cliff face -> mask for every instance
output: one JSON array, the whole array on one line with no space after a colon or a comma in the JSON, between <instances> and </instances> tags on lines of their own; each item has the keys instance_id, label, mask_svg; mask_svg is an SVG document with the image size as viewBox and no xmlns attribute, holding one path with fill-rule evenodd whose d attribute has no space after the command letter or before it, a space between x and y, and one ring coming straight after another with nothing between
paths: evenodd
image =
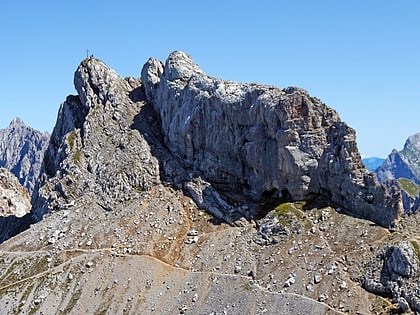
<instances>
[{"instance_id":1,"label":"cliff face","mask_svg":"<svg viewBox=\"0 0 420 315\"><path fill-rule=\"evenodd\" d=\"M14 221L18 231L32 223L24 232L0 244L1 262L9 267L1 269L0 309L7 313L84 314L111 313L208 314L235 313L306 314L379 313L384 310L374 295L364 290L360 284L375 293L388 292L397 285L402 285L409 298L394 290L392 297L399 298L414 310L419 311L418 261L413 258L420 238L415 214L396 227L399 233L393 233L368 221L347 215L330 201L346 207L351 213L389 226L398 214L401 196L397 188L390 196L362 166L357 150L354 131L341 122L336 112L298 88L281 89L257 84L243 84L211 78L203 73L185 53L176 52L170 55L165 65L153 58L143 67L142 79L122 78L97 58L85 59L76 70L74 82L78 95L68 97L61 106L44 160L44 171L32 196L33 208L32 217L24 216L24 224ZM388 243L396 244L402 240L411 242L385 249L386 260L374 259L370 269L364 266ZM382 273L383 265L397 270L408 259L401 269L413 268L409 278L398 278L398 273ZM311 199L313 194L318 197L308 202L286 202L272 197ZM395 277L388 283L383 274Z\"/></svg>"},{"instance_id":2,"label":"cliff face","mask_svg":"<svg viewBox=\"0 0 420 315\"><path fill-rule=\"evenodd\" d=\"M323 194L352 213L374 221L386 226L390 225L402 210L401 200L398 196L398 189L389 193L363 165L356 144L355 131L342 122L336 112L302 89L290 87L284 89L256 84L245 84L213 78L205 74L184 52L173 52L164 64L156 59L150 59L142 69L142 81L145 87L147 100L153 104L161 119L164 142L172 154L182 160L191 170L192 175L202 177L221 191L233 192L259 199L265 196L291 198L297 200L306 199L315 194Z\"/></svg>"},{"instance_id":3,"label":"cliff face","mask_svg":"<svg viewBox=\"0 0 420 315\"><path fill-rule=\"evenodd\" d=\"M376 171L379 180L383 181L402 178L406 178L420 185L420 132L409 137L406 142L403 149L401 151L393 150L391 154L387 158L384 162Z\"/></svg>"},{"instance_id":4,"label":"cliff face","mask_svg":"<svg viewBox=\"0 0 420 315\"><path fill-rule=\"evenodd\" d=\"M7 217L13 215L17 217L21 217L25 215L30 212L31 207L29 194L27 190L21 186L19 182L16 177L4 168L0 168L0 216Z\"/></svg>"},{"instance_id":5,"label":"cliff face","mask_svg":"<svg viewBox=\"0 0 420 315\"><path fill-rule=\"evenodd\" d=\"M4 167L13 173L19 180L22 185L27 188L31 195L33 191L40 172L44 153L48 145L49 141L49 134L45 132L43 133L35 130L25 125L21 119L15 118L6 129L0 130L0 167Z\"/></svg>"},{"instance_id":6,"label":"cliff face","mask_svg":"<svg viewBox=\"0 0 420 315\"><path fill-rule=\"evenodd\" d=\"M113 70L97 59L91 58L85 60L77 69L74 80L79 96L69 96L60 107L58 116L44 160L44 172L40 184L40 189L34 197L34 214L37 221L47 212L68 207L82 197L100 204L104 209L112 210L114 205L138 197L140 191L146 190L159 181L159 172L157 160L152 156L149 144L136 128L135 124L137 115L140 115L140 100L143 96L140 86L140 81L132 78L124 79L118 76Z\"/></svg>"},{"instance_id":7,"label":"cliff face","mask_svg":"<svg viewBox=\"0 0 420 315\"><path fill-rule=\"evenodd\" d=\"M15 175L4 168L0 168L0 243L16 234L26 227L25 223L29 216L29 213L31 209L30 197L26 188L22 187Z\"/></svg>"}]
</instances>

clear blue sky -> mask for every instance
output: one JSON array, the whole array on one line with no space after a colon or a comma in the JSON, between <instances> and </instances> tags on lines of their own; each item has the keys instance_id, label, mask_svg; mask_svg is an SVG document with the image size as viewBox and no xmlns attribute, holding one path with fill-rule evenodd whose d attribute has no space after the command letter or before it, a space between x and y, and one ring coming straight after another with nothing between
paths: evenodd
<instances>
[{"instance_id":1,"label":"clear blue sky","mask_svg":"<svg viewBox=\"0 0 420 315\"><path fill-rule=\"evenodd\" d=\"M29 125L39 130L52 131L59 106L68 94L74 94L73 73L88 50L123 76L139 76L142 65L151 56L164 60L172 50L184 50L210 75L238 81L266 83L281 87L299 86L337 110L343 120L357 130L359 149L363 155L385 157L393 148L401 149L407 136L420 131L420 60L420 0L391 1L381 0L323 1L276 0L270 1L111 1L17 1L3 1L0 7L0 25L1 39L0 62L1 75L0 84L0 128L5 128L14 117L19 116Z\"/></svg>"}]
</instances>

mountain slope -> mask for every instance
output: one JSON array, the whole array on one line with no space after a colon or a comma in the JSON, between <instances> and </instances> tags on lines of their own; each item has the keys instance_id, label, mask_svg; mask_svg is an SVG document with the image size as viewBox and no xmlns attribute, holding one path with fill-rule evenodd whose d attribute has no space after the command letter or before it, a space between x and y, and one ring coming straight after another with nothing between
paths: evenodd
<instances>
[{"instance_id":1,"label":"mountain slope","mask_svg":"<svg viewBox=\"0 0 420 315\"><path fill-rule=\"evenodd\" d=\"M363 168L355 145L354 132L341 122L334 111L299 89L280 89L258 85L243 85L219 81L203 75L185 54L177 52L170 55L165 65L152 59L144 65L142 79L122 78L97 58L84 59L74 74L77 96L69 96L61 106L44 160L44 172L33 196L33 223L28 229L0 245L0 309L6 313L82 314L208 314L212 313L255 314L329 314L382 312L395 308L391 302L362 289L363 282L372 291L387 290L400 284L412 286L403 292L417 294L417 274L383 284L378 279L381 261L373 260L368 271L365 266L388 243L393 242L398 250L400 233L390 234L387 229L362 219L350 216L319 191L314 199L306 195L314 185L328 189L337 199L347 187L351 197L357 192L375 192L374 199L368 198L369 219L388 224L396 219L399 209L381 207L400 203L398 190L391 196ZM269 161L279 156L269 148L276 137L265 140L267 130L280 123L301 128L294 138L291 130L279 128L278 139L291 141L286 153L280 150L285 174L289 174L291 183L287 184L284 177L273 174L266 183L256 171L258 159ZM202 116L205 105L210 109L231 109L232 138L225 138L224 129L207 129L217 117L207 120ZM247 126L246 100L251 100L265 118L265 125ZM204 106L202 100L215 83L230 85L225 91L222 87ZM173 144L175 133L185 137L186 150ZM190 110L192 125L180 114L166 117L182 109ZM306 201L286 202L279 197L308 197ZM237 143L243 147L242 156L233 144L245 136L247 141ZM306 126L313 123L320 127L312 135ZM192 69L199 74L199 78L183 76ZM400 254L402 261L413 262L412 255ZM226 168L217 161L214 157L226 157ZM209 141L213 137L223 142L222 148ZM364 195L354 204L365 204ZM332 186L333 181L340 185L335 193ZM405 301L411 300L395 293L395 297ZM228 93L228 97L218 98L217 93ZM399 263L391 260L387 266L394 267ZM239 169L231 171L233 161ZM277 102L278 93L285 103ZM418 236L413 228L412 241ZM381 198L389 199L387 204L381 203ZM235 174L250 176L239 179ZM317 172L315 162L322 166ZM331 176L331 183L324 177Z\"/></svg>"},{"instance_id":2,"label":"mountain slope","mask_svg":"<svg viewBox=\"0 0 420 315\"><path fill-rule=\"evenodd\" d=\"M32 194L37 180L41 170L41 166L44 152L48 146L49 140L49 134L45 132L43 133L35 130L25 125L21 119L15 118L6 129L0 130L0 167L4 167L14 174L18 178L20 183Z\"/></svg>"}]
</instances>

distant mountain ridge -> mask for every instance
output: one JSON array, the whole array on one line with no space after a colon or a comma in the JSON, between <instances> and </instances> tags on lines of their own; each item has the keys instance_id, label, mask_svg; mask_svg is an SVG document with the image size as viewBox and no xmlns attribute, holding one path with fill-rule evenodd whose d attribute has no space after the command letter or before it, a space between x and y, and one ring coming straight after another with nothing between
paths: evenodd
<instances>
[{"instance_id":1,"label":"distant mountain ridge","mask_svg":"<svg viewBox=\"0 0 420 315\"><path fill-rule=\"evenodd\" d=\"M4 167L17 177L22 186L27 188L30 194L34 191L35 183L40 173L42 163L45 150L48 147L50 136L47 132L40 132L28 126L19 118L14 118L7 128L0 130L0 167Z\"/></svg>"},{"instance_id":2,"label":"distant mountain ridge","mask_svg":"<svg viewBox=\"0 0 420 315\"><path fill-rule=\"evenodd\" d=\"M381 166L375 171L380 182L388 180L403 178L406 178L420 185L420 132L409 137L406 142L403 149L400 152L394 149Z\"/></svg>"},{"instance_id":3,"label":"distant mountain ridge","mask_svg":"<svg viewBox=\"0 0 420 315\"><path fill-rule=\"evenodd\" d=\"M419 192L420 176L420 133L416 133L407 139L403 149L400 152L394 149L381 166L376 169L376 172L379 182L392 182L396 181L401 189L403 205L406 213L415 213L419 211L420 207L420 196Z\"/></svg>"}]
</instances>

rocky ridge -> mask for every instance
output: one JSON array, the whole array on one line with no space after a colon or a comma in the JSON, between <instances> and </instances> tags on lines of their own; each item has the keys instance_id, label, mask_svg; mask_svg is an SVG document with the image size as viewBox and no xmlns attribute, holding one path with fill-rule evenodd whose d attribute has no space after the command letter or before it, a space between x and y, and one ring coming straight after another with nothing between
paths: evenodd
<instances>
[{"instance_id":1,"label":"rocky ridge","mask_svg":"<svg viewBox=\"0 0 420 315\"><path fill-rule=\"evenodd\" d=\"M14 174L22 185L27 188L31 195L33 191L40 173L44 152L49 144L49 134L46 132L40 132L25 125L23 121L19 118L15 118L9 125L7 128L0 130L0 167L4 167Z\"/></svg>"},{"instance_id":2,"label":"rocky ridge","mask_svg":"<svg viewBox=\"0 0 420 315\"><path fill-rule=\"evenodd\" d=\"M315 195L324 195L351 213L389 227L403 210L398 190L395 186L388 190L377 181L375 176L364 167L357 149L355 131L340 120L338 113L301 89L292 87L281 89L275 87L256 84L245 84L213 78L207 75L184 52L173 52L164 64L158 60L151 58L142 69L142 80L148 101L152 103L162 122L162 131L164 142L172 154L182 160L189 170L192 177L200 177L222 192L234 193L259 200L265 196L303 200Z\"/></svg>"},{"instance_id":3,"label":"rocky ridge","mask_svg":"<svg viewBox=\"0 0 420 315\"><path fill-rule=\"evenodd\" d=\"M400 152L394 149L384 162L376 171L377 176L380 181L392 180L393 179L406 178L420 185L420 132L409 137L406 142L403 149Z\"/></svg>"},{"instance_id":4,"label":"rocky ridge","mask_svg":"<svg viewBox=\"0 0 420 315\"><path fill-rule=\"evenodd\" d=\"M403 149L400 152L394 149L381 166L376 169L376 174L379 180L385 184L391 183L395 183L401 188L403 205L406 213L414 213L420 211L420 189L418 188L420 183L420 132L409 137L406 142Z\"/></svg>"},{"instance_id":5,"label":"rocky ridge","mask_svg":"<svg viewBox=\"0 0 420 315\"><path fill-rule=\"evenodd\" d=\"M227 166L239 161L237 152L228 153L209 150L210 161L198 156L195 147L185 156L173 148L167 133L176 132L182 117L169 119L159 111L154 96L168 88L175 88L172 105L177 109L181 98L188 108L187 95L196 95L187 89L176 90L188 71L203 75L185 54L177 52L170 55L165 67L152 59L143 67L142 79L122 78L97 58L84 59L74 74L77 96L69 96L61 106L44 161L44 171L33 197L33 218L37 223L0 245L0 309L7 313L88 314L142 313L147 314L265 314L269 313L306 314L378 313L402 308L400 304L368 292L361 287L363 283L381 281L375 264L367 264L390 243L395 244L386 263L393 270L404 270L396 267L407 260L410 266L418 266L411 251L398 241L409 239L410 247L417 242L417 214L396 223L396 233L362 219L346 215L345 210L332 202L327 193L299 202L286 202L274 197L286 197L282 186L263 185L257 173L246 182L234 181L236 173L228 173L218 181L214 180L219 167L212 157L228 157ZM354 145L354 132L338 120L336 113L321 103L316 103L318 110L329 114L334 123L325 130L317 129L330 145L315 142L312 150L347 152L353 160L344 165L343 171L357 179L371 178L363 168L358 168L359 157ZM341 187L362 188L361 203L365 202L363 192L373 191L398 203L400 196L388 196L374 178L363 187L344 179ZM298 190L305 197L311 186L297 185L298 179L291 174L293 182L285 187L293 198ZM398 278L397 285L404 283L417 298L416 272L408 278ZM283 96L292 102L310 97L302 90L293 88ZM301 166L288 165L300 156L311 156L303 151L283 163L302 177ZM329 187L322 174L307 166L315 183ZM369 218L383 224L393 222L395 213L387 217L383 208L380 219ZM326 168L329 175L339 173L340 156L331 162L337 169ZM306 124L299 111L289 124ZM336 139L330 129L349 136L350 141ZM186 143L196 143L195 133L186 133ZM178 80L160 83L171 72ZM246 90L247 86L232 82L232 94L238 86ZM310 138L303 127L298 138ZM206 128L200 133L207 149ZM295 106L291 106L283 115L291 115ZM250 85L259 88L263 96L266 86ZM240 187L228 193L235 183ZM374 197L371 206L382 199ZM307 118L313 116L308 105ZM190 160L191 156L197 160L196 165ZM225 141L221 132L219 141ZM336 144L341 150L332 149Z\"/></svg>"}]
</instances>

